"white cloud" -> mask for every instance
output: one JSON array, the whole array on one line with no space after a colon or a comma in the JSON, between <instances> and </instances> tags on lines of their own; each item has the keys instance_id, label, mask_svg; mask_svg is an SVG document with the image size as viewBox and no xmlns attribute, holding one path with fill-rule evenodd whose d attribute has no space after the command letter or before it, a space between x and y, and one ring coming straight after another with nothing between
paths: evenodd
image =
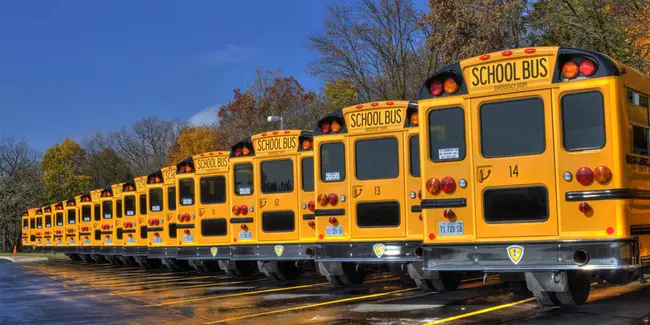
<instances>
[{"instance_id":1,"label":"white cloud","mask_svg":"<svg viewBox=\"0 0 650 325\"><path fill-rule=\"evenodd\" d=\"M253 49L239 47L235 45L228 44L222 49L210 51L203 56L205 61L209 63L227 63L242 62L247 60L253 53Z\"/></svg>"},{"instance_id":2,"label":"white cloud","mask_svg":"<svg viewBox=\"0 0 650 325\"><path fill-rule=\"evenodd\" d=\"M193 115L188 119L188 123L194 126L205 125L210 125L219 121L218 114L219 105L215 105L206 108L198 112Z\"/></svg>"}]
</instances>

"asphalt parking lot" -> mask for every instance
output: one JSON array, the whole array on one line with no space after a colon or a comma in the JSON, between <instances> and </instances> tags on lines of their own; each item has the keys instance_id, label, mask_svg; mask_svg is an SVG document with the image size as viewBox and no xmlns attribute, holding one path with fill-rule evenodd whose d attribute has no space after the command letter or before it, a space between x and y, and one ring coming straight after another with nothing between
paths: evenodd
<instances>
[{"instance_id":1,"label":"asphalt parking lot","mask_svg":"<svg viewBox=\"0 0 650 325\"><path fill-rule=\"evenodd\" d=\"M39 263L19 264L0 262L0 324L275 324L551 324L647 324L650 313L650 285L635 283L620 287L595 284L587 305L570 308L542 308L529 296L517 296L496 278L491 278L485 283L479 278L465 280L459 291L439 293L425 293L401 284L399 278L390 274L373 274L360 286L344 288L331 286L317 273L306 274L300 281L288 284L280 284L262 277L230 278L222 274L201 274L194 272L172 272L165 269L151 270L122 266L65 261L51 261Z\"/></svg>"}]
</instances>

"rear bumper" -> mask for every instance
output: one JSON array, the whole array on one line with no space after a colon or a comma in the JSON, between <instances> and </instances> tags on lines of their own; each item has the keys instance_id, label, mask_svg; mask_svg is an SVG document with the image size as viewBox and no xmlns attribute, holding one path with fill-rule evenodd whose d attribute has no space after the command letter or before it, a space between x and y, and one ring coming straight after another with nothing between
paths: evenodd
<instances>
[{"instance_id":1,"label":"rear bumper","mask_svg":"<svg viewBox=\"0 0 650 325\"><path fill-rule=\"evenodd\" d=\"M487 271L516 272L562 270L632 270L642 266L638 254L638 243L632 239L619 239L621 240L598 241L566 241L474 244L468 245L457 244L449 245L423 245L423 265L425 271ZM585 251L588 255L588 262L581 265L575 262L573 256L576 251ZM520 257L509 257L518 249Z\"/></svg>"},{"instance_id":2,"label":"rear bumper","mask_svg":"<svg viewBox=\"0 0 650 325\"><path fill-rule=\"evenodd\" d=\"M268 244L264 245L248 245L232 246L232 260L251 260L258 261L281 260L314 260L315 246L314 244Z\"/></svg>"},{"instance_id":3,"label":"rear bumper","mask_svg":"<svg viewBox=\"0 0 650 325\"><path fill-rule=\"evenodd\" d=\"M99 254L104 255L115 255L119 256L123 255L123 247L121 246L102 246L100 247L99 248Z\"/></svg>"},{"instance_id":4,"label":"rear bumper","mask_svg":"<svg viewBox=\"0 0 650 325\"><path fill-rule=\"evenodd\" d=\"M100 247L96 246L80 246L77 251L78 251L79 254L99 254L100 252Z\"/></svg>"},{"instance_id":5,"label":"rear bumper","mask_svg":"<svg viewBox=\"0 0 650 325\"><path fill-rule=\"evenodd\" d=\"M201 260L229 260L231 257L231 248L228 244L228 246L198 246L182 247L178 247L177 254L177 259L186 260L194 259Z\"/></svg>"},{"instance_id":6,"label":"rear bumper","mask_svg":"<svg viewBox=\"0 0 650 325\"><path fill-rule=\"evenodd\" d=\"M336 243L319 243L315 244L316 250L315 260L321 262L351 262L374 263L401 262L412 262L422 260L416 255L416 251L422 246L422 241L393 241L389 242L358 242Z\"/></svg>"},{"instance_id":7,"label":"rear bumper","mask_svg":"<svg viewBox=\"0 0 650 325\"><path fill-rule=\"evenodd\" d=\"M123 246L121 255L124 256L147 256L148 252L148 247L146 246Z\"/></svg>"},{"instance_id":8,"label":"rear bumper","mask_svg":"<svg viewBox=\"0 0 650 325\"><path fill-rule=\"evenodd\" d=\"M147 252L147 256L150 258L177 258L178 254L178 247L148 247Z\"/></svg>"}]
</instances>

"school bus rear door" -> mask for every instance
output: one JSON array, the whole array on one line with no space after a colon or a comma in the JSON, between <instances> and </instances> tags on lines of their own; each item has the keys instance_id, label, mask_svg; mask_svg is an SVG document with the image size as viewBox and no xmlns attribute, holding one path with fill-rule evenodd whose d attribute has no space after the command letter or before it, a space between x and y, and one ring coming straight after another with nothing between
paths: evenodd
<instances>
[{"instance_id":1,"label":"school bus rear door","mask_svg":"<svg viewBox=\"0 0 650 325\"><path fill-rule=\"evenodd\" d=\"M260 176L258 186L260 190L258 197L259 214L261 218L260 231L259 242L272 241L281 241L283 240L294 241L299 239L299 233L297 229L296 217L298 204L298 190L296 182L298 176L296 171L300 163L297 159L296 153L288 155L280 156L266 157L256 165L257 170L256 174Z\"/></svg>"}]
</instances>

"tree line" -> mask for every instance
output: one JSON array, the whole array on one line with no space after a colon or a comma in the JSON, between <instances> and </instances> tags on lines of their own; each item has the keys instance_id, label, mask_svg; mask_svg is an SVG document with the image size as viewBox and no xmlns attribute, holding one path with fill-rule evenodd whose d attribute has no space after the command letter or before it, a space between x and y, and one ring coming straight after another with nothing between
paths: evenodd
<instances>
[{"instance_id":1,"label":"tree line","mask_svg":"<svg viewBox=\"0 0 650 325\"><path fill-rule=\"evenodd\" d=\"M218 109L218 122L211 125L189 125L178 119L161 119L152 115L110 134L97 133L78 143L68 139L47 149L42 154L32 149L23 141L12 138L0 138L0 251L10 249L20 241L20 216L26 209L69 198L86 191L147 174L161 167L178 162L194 154L216 150L227 150L231 144L247 136L280 127L265 120L268 115L283 116L285 128L312 129L318 119L335 109L361 102L392 99L413 100L422 82L436 70L461 59L503 49L532 46L557 45L595 50L627 63L646 73L650 72L650 0L429 0L425 9L418 8L412 0L359 0L355 2L331 2L324 15L322 33L310 35L305 44L317 54L305 69L325 82L320 90L307 90L293 77L276 70L258 69L247 87L234 89L232 100Z\"/></svg>"}]
</instances>

